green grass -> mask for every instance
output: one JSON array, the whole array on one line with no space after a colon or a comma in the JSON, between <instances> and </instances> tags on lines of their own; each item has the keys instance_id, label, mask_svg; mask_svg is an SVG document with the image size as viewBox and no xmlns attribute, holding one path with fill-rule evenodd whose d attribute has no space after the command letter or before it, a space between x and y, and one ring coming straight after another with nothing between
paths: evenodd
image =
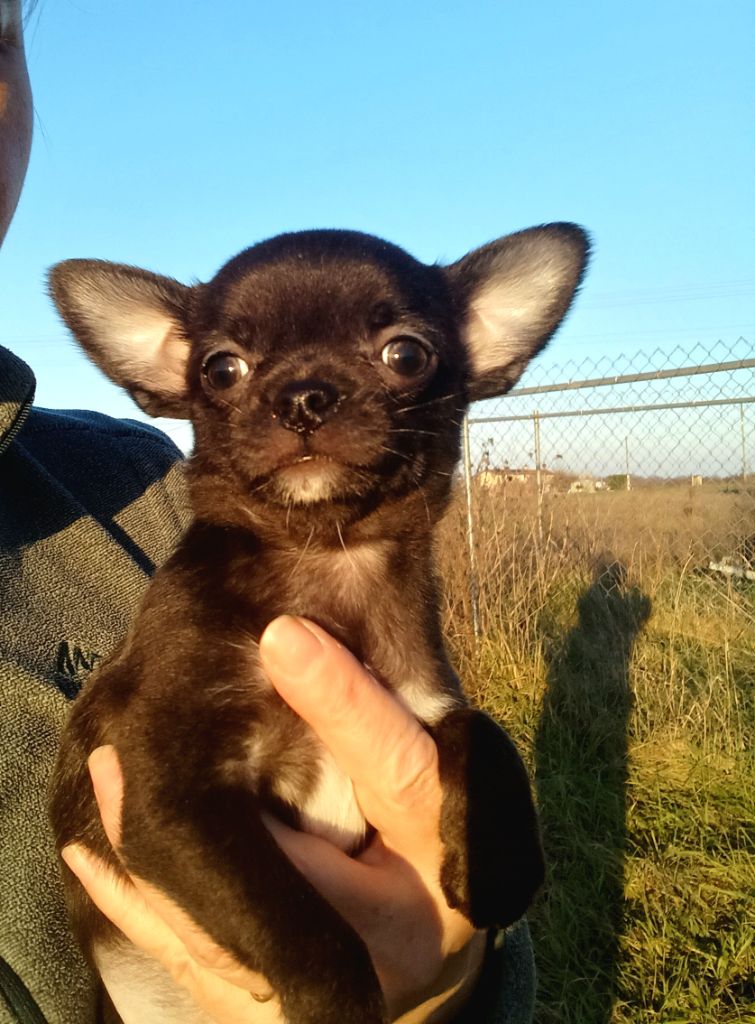
<instances>
[{"instance_id":1,"label":"green grass","mask_svg":"<svg viewBox=\"0 0 755 1024\"><path fill-rule=\"evenodd\" d=\"M530 518L496 519L489 508L477 540L484 638L476 646L470 633L466 575L457 554L445 567L449 627L467 688L507 726L530 764L539 804L550 876L530 915L539 973L537 1024L755 1024L755 589L701 575L678 548L671 559L651 547L655 535L637 520L634 537L621 537L630 556L619 570L601 547L600 524L593 523L580 545L572 532L567 546L551 524L542 541ZM446 551L462 540L458 509L449 519Z\"/></svg>"}]
</instances>

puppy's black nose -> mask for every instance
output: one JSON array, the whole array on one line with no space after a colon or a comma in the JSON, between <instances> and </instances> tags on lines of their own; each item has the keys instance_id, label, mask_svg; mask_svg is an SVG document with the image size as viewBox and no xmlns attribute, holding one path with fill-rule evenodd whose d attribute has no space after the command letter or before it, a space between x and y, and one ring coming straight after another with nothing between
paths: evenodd
<instances>
[{"instance_id":1,"label":"puppy's black nose","mask_svg":"<svg viewBox=\"0 0 755 1024\"><path fill-rule=\"evenodd\" d=\"M272 402L273 413L284 428L302 434L310 434L317 430L335 409L339 401L339 392L332 384L317 379L290 383L283 387Z\"/></svg>"}]
</instances>

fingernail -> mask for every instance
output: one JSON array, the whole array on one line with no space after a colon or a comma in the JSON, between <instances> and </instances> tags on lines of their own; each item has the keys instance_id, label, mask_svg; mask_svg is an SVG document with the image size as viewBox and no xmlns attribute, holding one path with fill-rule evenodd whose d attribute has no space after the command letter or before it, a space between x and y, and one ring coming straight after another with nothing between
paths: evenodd
<instances>
[{"instance_id":1,"label":"fingernail","mask_svg":"<svg viewBox=\"0 0 755 1024\"><path fill-rule=\"evenodd\" d=\"M80 869L86 864L86 853L84 849L80 844L72 843L62 848L60 852L61 858L74 873L78 874Z\"/></svg>"},{"instance_id":2,"label":"fingernail","mask_svg":"<svg viewBox=\"0 0 755 1024\"><path fill-rule=\"evenodd\" d=\"M277 618L268 625L260 640L260 652L264 663L288 676L297 676L308 670L314 660L320 656L323 650L323 643L319 633L304 620L293 616L284 615Z\"/></svg>"},{"instance_id":3,"label":"fingernail","mask_svg":"<svg viewBox=\"0 0 755 1024\"><path fill-rule=\"evenodd\" d=\"M105 745L94 749L88 758L87 762L93 789L98 802L102 796L113 773L115 767L113 759L114 755L114 748L110 745Z\"/></svg>"},{"instance_id":4,"label":"fingernail","mask_svg":"<svg viewBox=\"0 0 755 1024\"><path fill-rule=\"evenodd\" d=\"M87 760L91 775L93 768L95 772L109 764L113 749L112 745L104 745L94 749Z\"/></svg>"}]
</instances>

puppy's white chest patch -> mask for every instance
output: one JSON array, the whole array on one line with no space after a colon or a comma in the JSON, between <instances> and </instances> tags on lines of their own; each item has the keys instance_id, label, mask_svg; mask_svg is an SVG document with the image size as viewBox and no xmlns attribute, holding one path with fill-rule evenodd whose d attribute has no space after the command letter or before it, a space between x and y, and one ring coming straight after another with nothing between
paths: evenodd
<instances>
[{"instance_id":1,"label":"puppy's white chest patch","mask_svg":"<svg viewBox=\"0 0 755 1024\"><path fill-rule=\"evenodd\" d=\"M435 725L460 703L459 698L433 688L434 680L428 681L410 682L395 693L396 697L414 716L427 725Z\"/></svg>"},{"instance_id":2,"label":"puppy's white chest patch","mask_svg":"<svg viewBox=\"0 0 755 1024\"><path fill-rule=\"evenodd\" d=\"M319 775L314 788L300 809L302 827L304 831L320 836L347 852L354 849L362 844L367 828L365 820L357 801L351 779L342 772L329 752L323 748L319 766Z\"/></svg>"}]
</instances>

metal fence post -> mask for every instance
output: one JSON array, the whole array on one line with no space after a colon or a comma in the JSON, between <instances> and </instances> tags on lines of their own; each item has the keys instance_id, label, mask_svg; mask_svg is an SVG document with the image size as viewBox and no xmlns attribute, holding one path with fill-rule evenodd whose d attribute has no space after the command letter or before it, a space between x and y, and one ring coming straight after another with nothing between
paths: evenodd
<instances>
[{"instance_id":1,"label":"metal fence post","mask_svg":"<svg viewBox=\"0 0 755 1024\"><path fill-rule=\"evenodd\" d=\"M538 410L533 413L536 480L537 502L537 514L538 534L541 550L543 543L543 491L542 470L541 447L540 424L540 416Z\"/></svg>"},{"instance_id":2,"label":"metal fence post","mask_svg":"<svg viewBox=\"0 0 755 1024\"><path fill-rule=\"evenodd\" d=\"M631 491L630 461L629 456L629 437L628 434L625 438L625 487L626 491Z\"/></svg>"},{"instance_id":3,"label":"metal fence post","mask_svg":"<svg viewBox=\"0 0 755 1024\"><path fill-rule=\"evenodd\" d=\"M470 594L474 638L476 644L480 637L479 604L479 590L474 532L474 519L472 505L472 471L468 416L466 414L463 420L463 461L467 514L467 543L469 564Z\"/></svg>"},{"instance_id":4,"label":"metal fence post","mask_svg":"<svg viewBox=\"0 0 755 1024\"><path fill-rule=\"evenodd\" d=\"M741 441L742 463L742 481L746 483L747 477L746 436L745 427L744 404L740 402L740 421Z\"/></svg>"}]
</instances>

